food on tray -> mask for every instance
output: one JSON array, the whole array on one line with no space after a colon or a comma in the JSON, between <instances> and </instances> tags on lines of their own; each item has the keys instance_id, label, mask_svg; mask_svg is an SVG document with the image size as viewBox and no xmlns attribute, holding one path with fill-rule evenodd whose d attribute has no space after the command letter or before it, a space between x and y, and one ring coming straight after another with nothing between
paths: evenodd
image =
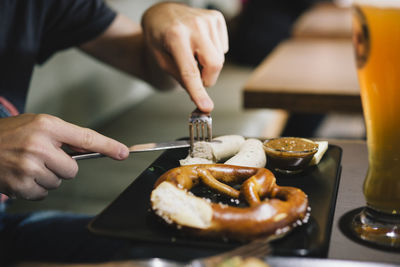
<instances>
[{"instance_id":1,"label":"food on tray","mask_svg":"<svg viewBox=\"0 0 400 267\"><path fill-rule=\"evenodd\" d=\"M221 164L210 164L208 165L194 165L178 167L170 170L163 174L157 181L151 195L151 206L153 211L167 223L194 235L242 240L250 240L262 236L281 235L308 220L308 201L307 196L302 190L293 187L279 186L275 183L275 177L272 172L264 168L243 167ZM189 190L201 183L220 194L227 196L236 206L219 203L214 203L210 200L195 196ZM249 205L242 205L241 200L244 200ZM240 189L235 188L239 185Z\"/></svg>"},{"instance_id":2,"label":"food on tray","mask_svg":"<svg viewBox=\"0 0 400 267\"><path fill-rule=\"evenodd\" d=\"M318 149L317 153L315 153L309 165L317 165L320 161L327 150L328 148L328 141L315 141L318 145Z\"/></svg>"},{"instance_id":3,"label":"food on tray","mask_svg":"<svg viewBox=\"0 0 400 267\"><path fill-rule=\"evenodd\" d=\"M185 159L180 160L180 166L199 164L216 163L225 161L225 164L250 167L265 167L266 163L266 158L262 142L257 139L249 139L245 140L245 138L239 135L227 135L213 138L219 142L198 142L194 144L192 155L188 155Z\"/></svg>"},{"instance_id":4,"label":"food on tray","mask_svg":"<svg viewBox=\"0 0 400 267\"><path fill-rule=\"evenodd\" d=\"M268 160L270 164L275 170L286 173L298 173L304 170L308 166L312 159L314 155L318 150L318 144L308 139L303 138L291 137L283 137L279 138L275 138L264 141L264 148L267 155Z\"/></svg>"},{"instance_id":5,"label":"food on tray","mask_svg":"<svg viewBox=\"0 0 400 267\"><path fill-rule=\"evenodd\" d=\"M260 140L256 139L247 139L242 145L238 153L234 156L225 162L225 164L231 165L251 167L259 167L257 168L265 167L266 163L266 156L263 148L263 144Z\"/></svg>"},{"instance_id":6,"label":"food on tray","mask_svg":"<svg viewBox=\"0 0 400 267\"><path fill-rule=\"evenodd\" d=\"M209 163L213 163L228 159L233 156L238 152L245 140L245 138L239 135L226 135L212 139L218 142L196 142L194 145L192 155L188 155L187 158L180 161L180 165L199 164L204 163L205 159Z\"/></svg>"},{"instance_id":7,"label":"food on tray","mask_svg":"<svg viewBox=\"0 0 400 267\"><path fill-rule=\"evenodd\" d=\"M215 163L214 161L209 159L198 157L192 157L189 155L184 159L182 159L179 161L181 166L191 165L200 164L211 164Z\"/></svg>"},{"instance_id":8,"label":"food on tray","mask_svg":"<svg viewBox=\"0 0 400 267\"><path fill-rule=\"evenodd\" d=\"M271 266L259 258L251 257L245 258L237 256L227 259L220 263L215 266L218 267L269 267Z\"/></svg>"}]
</instances>

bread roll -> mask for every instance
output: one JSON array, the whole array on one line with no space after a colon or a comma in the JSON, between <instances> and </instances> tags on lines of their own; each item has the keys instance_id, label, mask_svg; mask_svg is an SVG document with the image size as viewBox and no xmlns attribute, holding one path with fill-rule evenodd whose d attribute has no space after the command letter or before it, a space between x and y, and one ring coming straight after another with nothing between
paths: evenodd
<instances>
[{"instance_id":1,"label":"bread roll","mask_svg":"<svg viewBox=\"0 0 400 267\"><path fill-rule=\"evenodd\" d=\"M166 222L171 223L173 222L178 224L195 228L202 229L209 227L211 223L213 211L209 202L202 198L197 197L187 191L183 190L168 182L163 182L153 190L151 194L151 199L152 207L158 216L162 217Z\"/></svg>"},{"instance_id":2,"label":"bread roll","mask_svg":"<svg viewBox=\"0 0 400 267\"><path fill-rule=\"evenodd\" d=\"M315 141L318 145L318 149L317 153L315 153L309 165L311 166L316 165L318 164L327 150L328 148L328 141Z\"/></svg>"}]
</instances>

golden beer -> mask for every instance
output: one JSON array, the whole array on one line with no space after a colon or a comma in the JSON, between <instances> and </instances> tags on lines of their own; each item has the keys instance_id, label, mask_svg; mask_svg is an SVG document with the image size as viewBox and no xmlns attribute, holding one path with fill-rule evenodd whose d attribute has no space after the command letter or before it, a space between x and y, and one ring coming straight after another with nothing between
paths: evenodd
<instances>
[{"instance_id":1,"label":"golden beer","mask_svg":"<svg viewBox=\"0 0 400 267\"><path fill-rule=\"evenodd\" d=\"M364 193L368 207L378 211L390 214L400 214L400 0L380 0L376 1L366 0L362 1L358 0L354 3L353 30L353 39L356 55L358 72L364 116L366 125L369 162L368 173L364 183Z\"/></svg>"}]
</instances>

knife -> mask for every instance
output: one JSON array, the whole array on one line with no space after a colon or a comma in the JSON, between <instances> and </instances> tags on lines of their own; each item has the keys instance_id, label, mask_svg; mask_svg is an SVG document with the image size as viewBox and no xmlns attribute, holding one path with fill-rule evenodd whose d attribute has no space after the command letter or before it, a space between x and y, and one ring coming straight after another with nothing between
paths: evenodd
<instances>
[{"instance_id":1,"label":"knife","mask_svg":"<svg viewBox=\"0 0 400 267\"><path fill-rule=\"evenodd\" d=\"M156 143L138 144L129 147L129 152L132 153L145 152L171 149L186 148L190 147L190 141L188 140L178 140L176 141L166 142ZM77 160L94 158L105 157L105 155L100 153L94 152L76 152L68 154L74 159Z\"/></svg>"}]
</instances>

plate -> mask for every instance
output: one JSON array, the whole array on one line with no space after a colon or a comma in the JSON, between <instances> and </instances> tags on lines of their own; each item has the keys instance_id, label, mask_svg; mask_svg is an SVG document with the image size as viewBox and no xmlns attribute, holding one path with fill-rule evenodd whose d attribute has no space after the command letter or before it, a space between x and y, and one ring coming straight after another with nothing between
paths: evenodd
<instances>
[{"instance_id":1,"label":"plate","mask_svg":"<svg viewBox=\"0 0 400 267\"><path fill-rule=\"evenodd\" d=\"M166 151L158 158L104 210L89 223L89 230L96 234L130 239L134 245L142 248L142 255L150 255L151 257L168 255L168 258L186 260L191 258L225 251L240 245L242 243L230 241L201 239L188 236L183 236L177 231L167 227L158 220L150 211L150 204L149 199L154 183L158 177L168 170L178 166L179 160L186 157L188 151L187 148ZM311 216L308 223L298 227L282 238L272 242L273 255L326 257L327 255L341 168L340 164L342 152L341 148L330 144L319 165L311 167L301 174L291 175L286 175L275 173L278 185L285 186L292 186L300 188L308 195L311 209ZM163 255L157 254L158 249ZM184 254L184 249L190 252ZM196 250L196 256L192 252Z\"/></svg>"}]
</instances>

